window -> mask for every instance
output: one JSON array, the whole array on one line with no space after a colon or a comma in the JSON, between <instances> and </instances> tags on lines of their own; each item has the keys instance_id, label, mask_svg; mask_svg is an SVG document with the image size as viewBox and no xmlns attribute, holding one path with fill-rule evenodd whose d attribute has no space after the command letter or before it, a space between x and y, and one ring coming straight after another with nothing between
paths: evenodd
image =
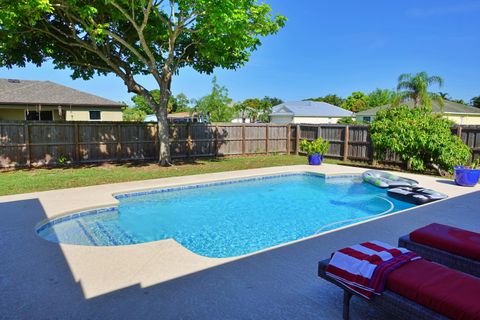
<instances>
[{"instance_id":1,"label":"window","mask_svg":"<svg viewBox=\"0 0 480 320\"><path fill-rule=\"evenodd\" d=\"M101 111L89 111L89 119L92 120L101 120Z\"/></svg>"},{"instance_id":2,"label":"window","mask_svg":"<svg viewBox=\"0 0 480 320\"><path fill-rule=\"evenodd\" d=\"M36 121L40 120L45 121L52 121L53 119L53 111L39 111L41 112L35 111L25 111L25 119L29 121Z\"/></svg>"},{"instance_id":3,"label":"window","mask_svg":"<svg viewBox=\"0 0 480 320\"><path fill-rule=\"evenodd\" d=\"M365 117L363 117L363 121L367 123L370 123L371 121L371 117L369 116Z\"/></svg>"}]
</instances>

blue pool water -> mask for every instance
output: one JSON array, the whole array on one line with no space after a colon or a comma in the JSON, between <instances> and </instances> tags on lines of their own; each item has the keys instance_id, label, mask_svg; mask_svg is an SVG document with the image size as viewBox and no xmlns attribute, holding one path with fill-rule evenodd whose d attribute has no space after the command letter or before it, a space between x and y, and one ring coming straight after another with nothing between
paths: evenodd
<instances>
[{"instance_id":1,"label":"blue pool water","mask_svg":"<svg viewBox=\"0 0 480 320\"><path fill-rule=\"evenodd\" d=\"M357 178L352 177L332 178L327 179L313 174L294 174L199 186L176 188L145 193L119 196L119 207L92 211L72 215L51 221L37 229L39 235L48 240L62 243L105 246L134 244L172 238L193 252L207 257L230 257L249 253L371 218L378 214L406 209L413 205L387 197L386 191L362 182Z\"/></svg>"}]
</instances>

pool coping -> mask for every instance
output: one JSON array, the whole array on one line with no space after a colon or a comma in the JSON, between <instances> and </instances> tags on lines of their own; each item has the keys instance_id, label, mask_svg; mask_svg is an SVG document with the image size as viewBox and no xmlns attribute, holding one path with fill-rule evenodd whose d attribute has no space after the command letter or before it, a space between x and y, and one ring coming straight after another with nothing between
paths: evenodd
<instances>
[{"instance_id":1,"label":"pool coping","mask_svg":"<svg viewBox=\"0 0 480 320\"><path fill-rule=\"evenodd\" d=\"M74 277L77 281L82 283L83 294L87 298L98 296L128 286L138 284L148 286L180 277L223 264L319 237L380 219L386 219L391 216L403 214L431 204L426 204L338 228L243 255L229 258L212 258L195 254L172 239L168 239L145 243L121 246L85 246L51 243L37 235L35 228L40 219L35 220L38 213L24 211L28 223L22 221L22 230L39 250L53 250L60 247ZM0 203L34 199L38 199L43 207L44 221L84 210L96 209L108 206L115 206L119 203L112 195L128 192L134 192L176 186L254 177L284 173L300 173L304 172L318 174L328 177L335 177L349 175L357 175L368 169L353 167L325 164L319 167L301 166L276 167L169 178L103 185L70 189L48 191L35 193L0 197ZM438 201L434 203L443 202L455 197L480 190L479 186L472 188L464 188L436 181L442 178L400 173L400 175L417 179L423 187L435 189L449 195L449 199Z\"/></svg>"}]
</instances>

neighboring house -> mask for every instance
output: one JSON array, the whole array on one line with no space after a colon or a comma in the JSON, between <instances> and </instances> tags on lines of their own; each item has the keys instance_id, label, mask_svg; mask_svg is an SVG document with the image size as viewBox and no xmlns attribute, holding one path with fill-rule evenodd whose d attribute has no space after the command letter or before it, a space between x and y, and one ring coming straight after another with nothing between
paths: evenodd
<instances>
[{"instance_id":1,"label":"neighboring house","mask_svg":"<svg viewBox=\"0 0 480 320\"><path fill-rule=\"evenodd\" d=\"M280 124L293 123L297 124L301 123L312 124L336 124L339 119L346 118L352 118L353 114L352 112L330 104L324 102L306 101L295 101L293 102L286 102L273 107L270 116L270 122Z\"/></svg>"},{"instance_id":2,"label":"neighboring house","mask_svg":"<svg viewBox=\"0 0 480 320\"><path fill-rule=\"evenodd\" d=\"M122 104L94 95L80 91L48 81L40 81L9 79L0 79L0 120L15 120L70 121L122 121Z\"/></svg>"},{"instance_id":3,"label":"neighboring house","mask_svg":"<svg viewBox=\"0 0 480 320\"><path fill-rule=\"evenodd\" d=\"M480 125L480 108L476 108L465 105L458 103L446 100L442 108L437 102L432 102L432 111L435 113L442 113L444 117L451 120L457 124L464 125ZM385 109L390 107L390 105L386 105L384 106L378 107L359 112L356 115L356 120L363 122L372 122L376 115L379 110ZM411 108L415 107L412 101L410 101L405 104Z\"/></svg>"},{"instance_id":4,"label":"neighboring house","mask_svg":"<svg viewBox=\"0 0 480 320\"><path fill-rule=\"evenodd\" d=\"M233 120L232 118L231 123L251 123L251 120L248 115L247 112L243 112L239 111L241 112L236 112L233 116Z\"/></svg>"},{"instance_id":5,"label":"neighboring house","mask_svg":"<svg viewBox=\"0 0 480 320\"><path fill-rule=\"evenodd\" d=\"M169 123L188 123L207 122L208 118L207 120L204 116L199 118L195 112L192 113L188 112L174 112L176 113L171 113L167 115L167 119ZM158 122L157 119L156 115L152 114L153 115L147 115L144 121L147 122Z\"/></svg>"}]
</instances>

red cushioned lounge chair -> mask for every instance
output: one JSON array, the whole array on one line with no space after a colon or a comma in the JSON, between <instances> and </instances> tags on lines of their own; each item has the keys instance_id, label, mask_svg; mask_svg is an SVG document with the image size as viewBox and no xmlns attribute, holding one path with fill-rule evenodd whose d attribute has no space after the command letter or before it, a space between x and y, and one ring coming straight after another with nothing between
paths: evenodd
<instances>
[{"instance_id":1,"label":"red cushioned lounge chair","mask_svg":"<svg viewBox=\"0 0 480 320\"><path fill-rule=\"evenodd\" d=\"M391 272L388 276L385 289L381 295L375 296L370 300L366 300L371 306L380 308L392 314L401 319L456 319L461 320L480 319L480 279L424 259L420 259L406 264ZM361 296L327 274L326 269L330 259L319 262L318 275L330 282L344 289L343 310L343 319L349 320L349 303L352 296Z\"/></svg>"},{"instance_id":2,"label":"red cushioned lounge chair","mask_svg":"<svg viewBox=\"0 0 480 320\"><path fill-rule=\"evenodd\" d=\"M411 232L408 236L407 234L399 239L398 245L413 251L426 259L475 276L480 278L480 233L478 233L440 224L434 223Z\"/></svg>"}]
</instances>

